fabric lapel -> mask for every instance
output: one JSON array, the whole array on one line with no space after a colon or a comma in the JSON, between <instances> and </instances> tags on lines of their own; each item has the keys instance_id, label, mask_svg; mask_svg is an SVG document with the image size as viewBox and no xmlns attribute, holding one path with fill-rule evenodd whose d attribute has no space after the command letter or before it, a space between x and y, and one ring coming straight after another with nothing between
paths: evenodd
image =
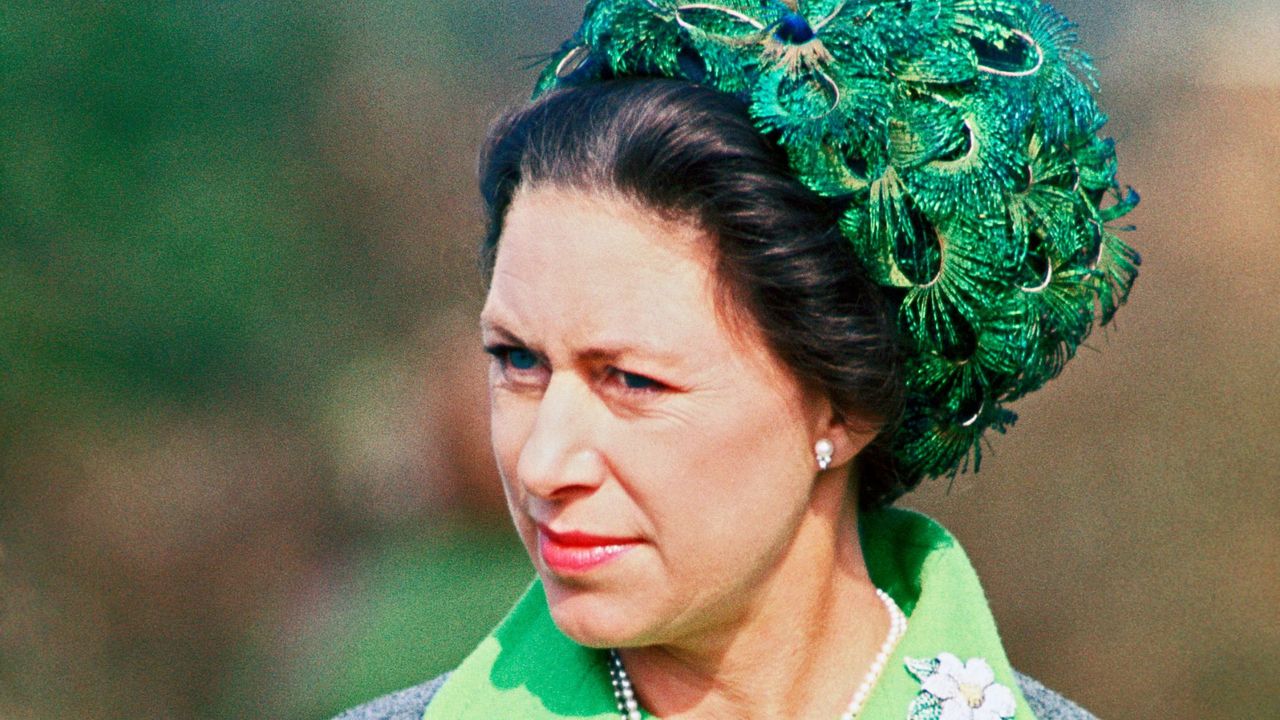
<instances>
[{"instance_id":1,"label":"fabric lapel","mask_svg":"<svg viewBox=\"0 0 1280 720\"><path fill-rule=\"evenodd\" d=\"M906 659L930 660L942 653L952 653L963 662L977 657L986 661L995 673L995 682L1011 690L1016 703L1016 719L1035 718L1018 686L975 571L955 538L939 524L921 513L893 508L862 515L860 521L864 558L873 583L890 594L909 617L908 629L859 715L868 719L908 719L908 708L922 690L920 681L906 669Z\"/></svg>"},{"instance_id":2,"label":"fabric lapel","mask_svg":"<svg viewBox=\"0 0 1280 720\"><path fill-rule=\"evenodd\" d=\"M536 720L558 718L585 718L595 720L616 720L617 716L604 652L579 646L558 630L551 619L540 580L535 582L526 591L509 615L461 664L433 699L424 716L424 720L494 720L500 718Z\"/></svg>"}]
</instances>

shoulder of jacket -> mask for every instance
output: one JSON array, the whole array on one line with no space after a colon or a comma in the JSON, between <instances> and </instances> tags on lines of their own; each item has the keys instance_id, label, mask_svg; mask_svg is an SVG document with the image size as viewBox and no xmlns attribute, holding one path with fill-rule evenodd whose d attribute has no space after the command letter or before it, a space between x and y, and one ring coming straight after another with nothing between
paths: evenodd
<instances>
[{"instance_id":1,"label":"shoulder of jacket","mask_svg":"<svg viewBox=\"0 0 1280 720\"><path fill-rule=\"evenodd\" d=\"M1020 688L1037 720L1098 720L1094 715L1033 679L1015 670L1015 675Z\"/></svg>"},{"instance_id":2,"label":"shoulder of jacket","mask_svg":"<svg viewBox=\"0 0 1280 720\"><path fill-rule=\"evenodd\" d=\"M332 720L420 720L428 704L448 677L450 673L446 673L421 684L386 695L369 702L345 711Z\"/></svg>"},{"instance_id":3,"label":"shoulder of jacket","mask_svg":"<svg viewBox=\"0 0 1280 720\"><path fill-rule=\"evenodd\" d=\"M450 674L445 673L424 683L383 696L370 702L350 709L337 716L332 720L419 720L433 697ZM1032 678L1015 671L1017 681L1037 720L1098 720L1095 716Z\"/></svg>"}]
</instances>

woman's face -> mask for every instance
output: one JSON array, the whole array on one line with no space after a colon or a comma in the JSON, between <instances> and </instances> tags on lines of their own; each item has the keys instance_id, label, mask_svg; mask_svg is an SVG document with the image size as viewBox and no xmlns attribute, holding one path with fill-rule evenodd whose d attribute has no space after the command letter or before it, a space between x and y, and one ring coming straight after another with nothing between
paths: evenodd
<instances>
[{"instance_id":1,"label":"woman's face","mask_svg":"<svg viewBox=\"0 0 1280 720\"><path fill-rule=\"evenodd\" d=\"M493 358L490 373L492 440L514 523L543 581L556 625L578 642L596 647L670 643L742 622L783 563L794 561L793 542L809 508L816 469L812 447L830 423L830 406L806 393L767 349L752 323L731 321L719 310L709 242L692 226L669 222L620 200L568 190L522 188L509 208L482 317L484 344Z\"/></svg>"}]
</instances>

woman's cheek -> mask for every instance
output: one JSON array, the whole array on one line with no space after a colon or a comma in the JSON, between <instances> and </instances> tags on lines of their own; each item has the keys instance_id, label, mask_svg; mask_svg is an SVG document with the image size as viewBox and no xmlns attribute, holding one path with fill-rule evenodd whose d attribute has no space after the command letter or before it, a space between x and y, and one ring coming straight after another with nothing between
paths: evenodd
<instances>
[{"instance_id":1,"label":"woman's cheek","mask_svg":"<svg viewBox=\"0 0 1280 720\"><path fill-rule=\"evenodd\" d=\"M491 399L491 443L495 458L502 480L510 496L517 480L515 474L524 438L528 437L532 415L521 408L519 403L497 391Z\"/></svg>"}]
</instances>

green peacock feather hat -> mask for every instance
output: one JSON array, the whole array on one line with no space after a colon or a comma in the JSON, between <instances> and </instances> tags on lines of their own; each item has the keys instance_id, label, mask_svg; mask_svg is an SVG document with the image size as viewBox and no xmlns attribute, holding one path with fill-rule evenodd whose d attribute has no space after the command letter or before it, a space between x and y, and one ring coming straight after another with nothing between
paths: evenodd
<instances>
[{"instance_id":1,"label":"green peacock feather hat","mask_svg":"<svg viewBox=\"0 0 1280 720\"><path fill-rule=\"evenodd\" d=\"M1074 26L1049 5L1023 0L727 0L706 3L677 0L590 0L580 29L550 58L533 94L613 77L650 76L686 79L738 96L747 103L759 130L779 140L801 182L822 195L851 201L839 227L872 278L900 293L899 326L911 350L906 369L906 407L892 439L895 455L910 478L950 475L980 464L982 434L991 427L1001 432L1017 417L1005 406L1057 376L1096 323L1107 324L1128 294L1141 260L1115 233L1114 222L1138 204L1138 194L1117 184L1113 140L1098 135L1106 120L1091 94L1096 85L1089 57L1076 48Z\"/></svg>"}]
</instances>

